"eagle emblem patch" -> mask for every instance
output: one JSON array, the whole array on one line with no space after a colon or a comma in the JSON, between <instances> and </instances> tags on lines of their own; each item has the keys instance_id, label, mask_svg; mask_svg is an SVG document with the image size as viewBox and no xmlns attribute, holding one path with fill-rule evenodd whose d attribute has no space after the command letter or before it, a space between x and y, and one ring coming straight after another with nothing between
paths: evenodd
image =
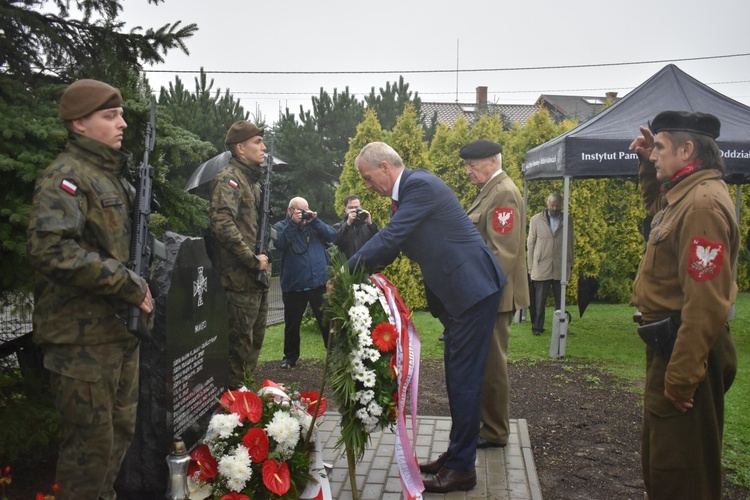
<instances>
[{"instance_id":1,"label":"eagle emblem patch","mask_svg":"<svg viewBox=\"0 0 750 500\"><path fill-rule=\"evenodd\" d=\"M510 233L513 229L515 216L515 212L513 208L496 207L494 211L493 226L495 232L502 235Z\"/></svg>"},{"instance_id":2,"label":"eagle emblem patch","mask_svg":"<svg viewBox=\"0 0 750 500\"><path fill-rule=\"evenodd\" d=\"M714 278L720 271L722 267L725 253L725 246L721 243L712 241L699 237L693 237L691 241L690 253L687 265L687 270L691 277L697 281L708 281Z\"/></svg>"}]
</instances>

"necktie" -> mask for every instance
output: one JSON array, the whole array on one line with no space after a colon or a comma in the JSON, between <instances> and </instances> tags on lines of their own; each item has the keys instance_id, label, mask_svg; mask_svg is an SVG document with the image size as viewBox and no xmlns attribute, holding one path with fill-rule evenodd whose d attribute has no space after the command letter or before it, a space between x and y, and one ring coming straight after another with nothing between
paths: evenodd
<instances>
[{"instance_id":1,"label":"necktie","mask_svg":"<svg viewBox=\"0 0 750 500\"><path fill-rule=\"evenodd\" d=\"M394 214L396 213L398 207L398 203L396 200L392 200L391 205L391 213Z\"/></svg>"}]
</instances>

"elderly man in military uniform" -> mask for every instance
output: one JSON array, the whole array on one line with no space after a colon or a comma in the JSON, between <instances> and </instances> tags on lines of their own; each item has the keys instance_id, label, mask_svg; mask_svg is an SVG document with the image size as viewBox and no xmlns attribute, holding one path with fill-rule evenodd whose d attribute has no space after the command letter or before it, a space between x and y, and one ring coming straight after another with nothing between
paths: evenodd
<instances>
[{"instance_id":1,"label":"elderly man in military uniform","mask_svg":"<svg viewBox=\"0 0 750 500\"><path fill-rule=\"evenodd\" d=\"M116 498L113 485L134 433L138 395L139 340L126 330L127 307L136 306L146 313L152 312L152 298L146 282L126 267L130 250L131 215L135 190L124 178L131 156L121 149L125 124L120 91L106 84L93 80L79 80L68 87L62 96L59 115L69 132L66 148L41 174L35 187L28 231L29 259L35 270L34 340L44 349L44 366L50 371L52 387L63 430L55 481L59 485L58 500L91 500Z\"/></svg>"},{"instance_id":2,"label":"elderly man in military uniform","mask_svg":"<svg viewBox=\"0 0 750 500\"><path fill-rule=\"evenodd\" d=\"M525 249L526 239L524 203L520 191L513 181L502 169L502 146L491 141L482 139L470 143L461 148L459 155L464 161L466 174L472 184L480 189L468 212L469 217L494 255L508 282L503 291L495 320L492 340L489 346L485 371L480 417L481 423L477 448L505 447L509 436L509 387L507 367L507 355L511 324L515 310L529 307L529 295Z\"/></svg>"},{"instance_id":3,"label":"elderly man in military uniform","mask_svg":"<svg viewBox=\"0 0 750 500\"><path fill-rule=\"evenodd\" d=\"M255 253L261 203L260 180L266 147L263 142L264 130L247 121L237 121L229 129L225 142L232 155L228 165L215 176L211 184L210 219L211 231L217 242L216 264L227 296L230 325L229 344L229 386L236 389L242 386L246 375L255 370L265 334L268 306L268 287L257 280L258 272L268 270L268 256Z\"/></svg>"},{"instance_id":4,"label":"elderly man in military uniform","mask_svg":"<svg viewBox=\"0 0 750 500\"><path fill-rule=\"evenodd\" d=\"M739 246L739 234L733 204L722 178L724 169L721 153L715 141L720 132L720 122L714 115L696 112L663 111L656 116L649 127L640 126L641 135L630 146L639 155L639 175L644 203L648 214L654 216L649 240L634 283L632 304L638 307L639 334L646 343L647 364L642 435L642 467L647 494L651 500L685 498L720 499L722 495L721 455L724 413L724 398L736 375L737 357L727 320L737 292L734 276Z\"/></svg>"}]
</instances>

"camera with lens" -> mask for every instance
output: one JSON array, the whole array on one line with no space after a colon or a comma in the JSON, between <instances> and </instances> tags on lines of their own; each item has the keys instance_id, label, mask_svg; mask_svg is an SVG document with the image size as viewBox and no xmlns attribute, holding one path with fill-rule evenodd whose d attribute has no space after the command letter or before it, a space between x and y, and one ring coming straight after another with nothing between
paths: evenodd
<instances>
[{"instance_id":1,"label":"camera with lens","mask_svg":"<svg viewBox=\"0 0 750 500\"><path fill-rule=\"evenodd\" d=\"M368 213L360 208L355 208L354 210L356 214L356 221L362 223L366 222L368 218Z\"/></svg>"},{"instance_id":2,"label":"camera with lens","mask_svg":"<svg viewBox=\"0 0 750 500\"><path fill-rule=\"evenodd\" d=\"M311 220L313 217L313 212L309 210L302 209L300 210L301 214L301 219L304 220Z\"/></svg>"}]
</instances>

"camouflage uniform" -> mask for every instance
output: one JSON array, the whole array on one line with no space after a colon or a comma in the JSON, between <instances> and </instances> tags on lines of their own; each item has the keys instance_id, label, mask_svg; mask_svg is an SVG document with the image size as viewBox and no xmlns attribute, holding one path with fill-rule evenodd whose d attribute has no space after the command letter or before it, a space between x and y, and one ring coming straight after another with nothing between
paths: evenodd
<instances>
[{"instance_id":1,"label":"camouflage uniform","mask_svg":"<svg viewBox=\"0 0 750 500\"><path fill-rule=\"evenodd\" d=\"M57 499L115 499L113 484L134 432L138 394L138 340L128 332L124 319L129 305L139 306L146 296L147 283L124 266L129 257L133 188L123 177L130 156L87 137L71 133L66 149L47 167L35 186L28 236L29 259L37 271L35 278L34 340L45 349L44 365L52 372L52 385L64 430L57 467L56 481L61 487Z\"/></svg>"},{"instance_id":2,"label":"camouflage uniform","mask_svg":"<svg viewBox=\"0 0 750 500\"><path fill-rule=\"evenodd\" d=\"M673 316L680 318L681 322L672 354L668 361L648 347L642 442L642 466L647 493L651 500L681 498L720 499L722 482L721 455L725 392L731 387L737 368L737 357L727 321L731 305L735 302L737 291L734 275L739 245L739 234L733 205L720 171L713 169L696 171L671 188L666 194L661 194L653 163L643 160L638 171L647 214L655 216L647 246L634 283L632 304L637 306L647 323ZM664 395L665 388L680 401L694 400L693 408L684 413L678 411ZM708 257L702 253L706 249L714 251Z\"/></svg>"},{"instance_id":3,"label":"camouflage uniform","mask_svg":"<svg viewBox=\"0 0 750 500\"><path fill-rule=\"evenodd\" d=\"M265 334L268 305L268 290L258 283L255 278L261 264L255 253L261 197L259 181L261 174L260 166L248 163L233 154L228 166L217 174L211 184L210 220L212 233L217 241L216 264L227 296L230 324L229 351L230 387L238 387L242 385L246 373L252 372L256 366Z\"/></svg>"}]
</instances>

